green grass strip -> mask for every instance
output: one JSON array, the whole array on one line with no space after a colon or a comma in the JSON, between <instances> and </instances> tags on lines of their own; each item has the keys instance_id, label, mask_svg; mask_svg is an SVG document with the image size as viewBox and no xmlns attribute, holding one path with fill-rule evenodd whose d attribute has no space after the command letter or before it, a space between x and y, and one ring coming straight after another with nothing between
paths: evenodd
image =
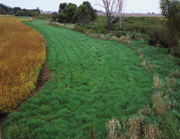
<instances>
[{"instance_id":1,"label":"green grass strip","mask_svg":"<svg viewBox=\"0 0 180 139\"><path fill-rule=\"evenodd\" d=\"M18 111L9 115L8 118L4 124L3 132L6 138L20 138L52 139L56 138L65 139L71 138L80 139L90 138L91 134L91 128L92 126L96 134L97 139L107 138L107 132L106 123L113 117L119 119L130 116L138 112L139 109L151 103L151 97L153 92L152 87L152 75L142 67L137 55L136 51L116 42L99 40L71 30L47 25L44 21L34 21L26 24L28 24L43 34L48 44L48 64L52 76L51 78L40 91L41 93L25 102L19 109Z\"/></svg>"}]
</instances>

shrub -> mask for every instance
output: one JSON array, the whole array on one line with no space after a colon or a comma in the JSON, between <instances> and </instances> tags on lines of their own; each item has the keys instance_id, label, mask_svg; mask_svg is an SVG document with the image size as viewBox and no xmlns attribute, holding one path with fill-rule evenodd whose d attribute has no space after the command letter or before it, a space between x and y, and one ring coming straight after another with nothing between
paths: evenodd
<instances>
[{"instance_id":1,"label":"shrub","mask_svg":"<svg viewBox=\"0 0 180 139\"><path fill-rule=\"evenodd\" d=\"M54 22L58 21L58 14L55 12L50 15L52 15L51 19L52 17L52 21L56 21Z\"/></svg>"},{"instance_id":2,"label":"shrub","mask_svg":"<svg viewBox=\"0 0 180 139\"><path fill-rule=\"evenodd\" d=\"M86 33L86 29L81 25L76 25L74 29L74 30L82 33Z\"/></svg>"},{"instance_id":3,"label":"shrub","mask_svg":"<svg viewBox=\"0 0 180 139\"><path fill-rule=\"evenodd\" d=\"M176 0L160 0L160 7L162 11L162 15L163 15L165 20L163 20L163 31L161 27L161 29L162 35L160 32L156 33L157 38L161 41L162 39L163 43L163 45L160 41L160 44L169 48L173 48L173 52L175 56L180 56L180 48L179 50L180 44L179 46L180 29L179 25L180 23L180 1ZM155 44L157 40L155 40L154 42ZM152 40L154 40L153 38Z\"/></svg>"},{"instance_id":4,"label":"shrub","mask_svg":"<svg viewBox=\"0 0 180 139\"><path fill-rule=\"evenodd\" d=\"M31 17L38 16L40 13L41 12L37 9L38 10L34 9L36 10L31 10L24 9L17 11L15 14L15 16L33 16Z\"/></svg>"},{"instance_id":5,"label":"shrub","mask_svg":"<svg viewBox=\"0 0 180 139\"><path fill-rule=\"evenodd\" d=\"M66 23L66 14L62 13L59 13L57 20L58 22L62 23Z\"/></svg>"},{"instance_id":6,"label":"shrub","mask_svg":"<svg viewBox=\"0 0 180 139\"><path fill-rule=\"evenodd\" d=\"M172 33L166 26L160 25L162 26L159 26L155 29L149 31L149 43L150 45L154 45L154 46L159 44L160 45L163 47L167 48L171 48L179 46L178 45L178 37L177 35L173 35L173 31Z\"/></svg>"},{"instance_id":7,"label":"shrub","mask_svg":"<svg viewBox=\"0 0 180 139\"><path fill-rule=\"evenodd\" d=\"M24 9L19 11L14 15L17 16L33 16L32 12L31 12L27 10Z\"/></svg>"}]
</instances>

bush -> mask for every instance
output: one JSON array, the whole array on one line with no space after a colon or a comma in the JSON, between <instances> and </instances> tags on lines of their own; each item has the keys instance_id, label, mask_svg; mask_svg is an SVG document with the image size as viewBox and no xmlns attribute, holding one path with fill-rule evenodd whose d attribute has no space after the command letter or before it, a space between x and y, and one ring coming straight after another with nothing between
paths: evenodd
<instances>
[{"instance_id":1,"label":"bush","mask_svg":"<svg viewBox=\"0 0 180 139\"><path fill-rule=\"evenodd\" d=\"M162 39L164 36L164 42L167 44L168 48L172 48L174 55L180 57L180 51L179 47L180 47L179 43L180 33L180 25L179 27L180 21L180 1L178 0L161 0L160 3L160 7L162 11L162 15L165 17L164 24L165 25L163 25L166 30L166 32L163 32Z\"/></svg>"},{"instance_id":2,"label":"bush","mask_svg":"<svg viewBox=\"0 0 180 139\"><path fill-rule=\"evenodd\" d=\"M57 20L58 22L62 23L66 23L66 14L65 14L61 12L62 13L59 13Z\"/></svg>"},{"instance_id":3,"label":"bush","mask_svg":"<svg viewBox=\"0 0 180 139\"><path fill-rule=\"evenodd\" d=\"M88 29L88 31L87 29L88 33L92 34L96 33L96 30L92 29Z\"/></svg>"},{"instance_id":4,"label":"bush","mask_svg":"<svg viewBox=\"0 0 180 139\"><path fill-rule=\"evenodd\" d=\"M52 13L51 16L52 21L55 21L55 23L58 19L58 15L55 11L55 13Z\"/></svg>"},{"instance_id":5,"label":"bush","mask_svg":"<svg viewBox=\"0 0 180 139\"><path fill-rule=\"evenodd\" d=\"M165 26L160 26L155 29L149 31L149 44L152 45L156 46L159 45L166 48L170 48L177 47L178 45L178 36L174 34L173 36L173 32L172 32Z\"/></svg>"},{"instance_id":6,"label":"bush","mask_svg":"<svg viewBox=\"0 0 180 139\"><path fill-rule=\"evenodd\" d=\"M33 16L32 12L31 12L27 10L24 9L19 11L14 15L17 16Z\"/></svg>"},{"instance_id":7,"label":"bush","mask_svg":"<svg viewBox=\"0 0 180 139\"><path fill-rule=\"evenodd\" d=\"M17 11L15 14L15 16L33 16L31 17L38 16L40 13L40 11L36 10L31 10L24 9Z\"/></svg>"},{"instance_id":8,"label":"bush","mask_svg":"<svg viewBox=\"0 0 180 139\"><path fill-rule=\"evenodd\" d=\"M117 36L118 38L122 36L126 36L127 34L127 32L120 31L114 32L112 32L116 34L116 38Z\"/></svg>"},{"instance_id":9,"label":"bush","mask_svg":"<svg viewBox=\"0 0 180 139\"><path fill-rule=\"evenodd\" d=\"M76 25L74 29L74 30L82 33L86 33L86 29L81 25Z\"/></svg>"}]
</instances>

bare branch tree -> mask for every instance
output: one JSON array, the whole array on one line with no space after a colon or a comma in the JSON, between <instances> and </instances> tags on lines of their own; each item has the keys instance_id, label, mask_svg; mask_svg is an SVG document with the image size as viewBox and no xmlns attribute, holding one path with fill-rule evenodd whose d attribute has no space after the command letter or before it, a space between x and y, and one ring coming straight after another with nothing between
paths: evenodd
<instances>
[{"instance_id":1,"label":"bare branch tree","mask_svg":"<svg viewBox=\"0 0 180 139\"><path fill-rule=\"evenodd\" d=\"M107 26L108 32L109 32L113 22L117 16L120 16L120 29L122 29L122 20L124 9L123 10L125 0L102 0L102 4L100 4L98 3L97 5L104 8L106 12L107 22Z\"/></svg>"},{"instance_id":2,"label":"bare branch tree","mask_svg":"<svg viewBox=\"0 0 180 139\"><path fill-rule=\"evenodd\" d=\"M100 6L104 8L106 12L107 22L107 29L109 33L113 20L114 21L116 17L115 15L113 18L113 13L117 13L118 11L117 0L102 0L102 4L98 4L96 5Z\"/></svg>"},{"instance_id":3,"label":"bare branch tree","mask_svg":"<svg viewBox=\"0 0 180 139\"><path fill-rule=\"evenodd\" d=\"M122 17L124 16L124 12L127 0L117 0L118 6L118 12L120 19L120 30L122 30L122 25L123 21Z\"/></svg>"}]
</instances>

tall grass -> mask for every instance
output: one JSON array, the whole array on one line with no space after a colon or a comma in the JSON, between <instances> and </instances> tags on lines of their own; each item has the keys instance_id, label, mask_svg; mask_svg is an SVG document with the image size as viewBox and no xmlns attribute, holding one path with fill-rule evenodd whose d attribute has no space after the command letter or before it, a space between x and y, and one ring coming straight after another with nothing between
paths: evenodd
<instances>
[{"instance_id":1,"label":"tall grass","mask_svg":"<svg viewBox=\"0 0 180 139\"><path fill-rule=\"evenodd\" d=\"M45 60L46 52L45 47L45 43L43 39L40 34L33 29L21 23L21 21L27 21L27 19L20 19L12 17L4 16L0 16L0 111L9 112L15 108L25 99L31 95L32 90L34 90L40 70Z\"/></svg>"}]
</instances>

